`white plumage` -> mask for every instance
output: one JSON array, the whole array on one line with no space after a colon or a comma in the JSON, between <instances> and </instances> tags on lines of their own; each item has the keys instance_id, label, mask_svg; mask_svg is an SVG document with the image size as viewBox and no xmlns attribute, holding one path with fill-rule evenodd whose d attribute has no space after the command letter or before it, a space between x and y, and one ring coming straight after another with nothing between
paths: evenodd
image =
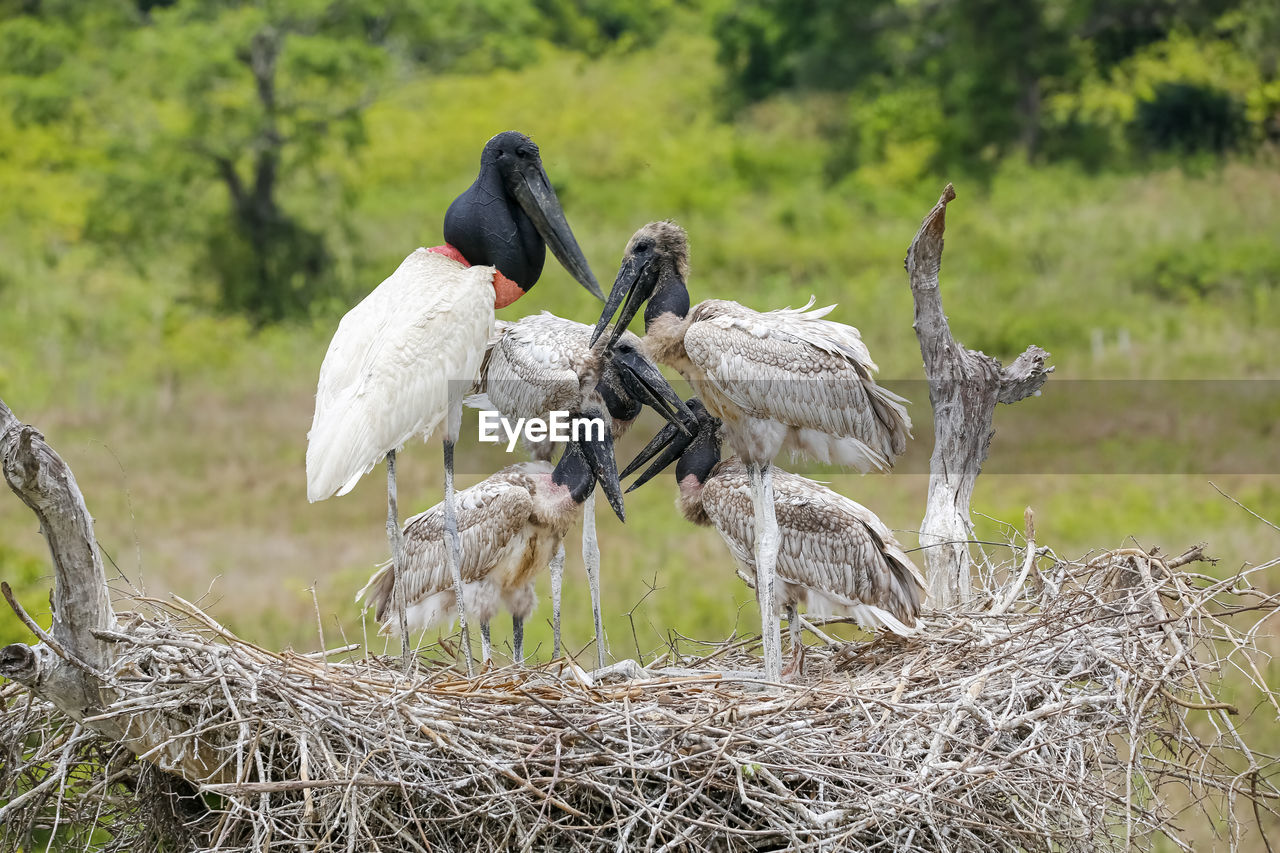
<instances>
[{"instance_id":1,"label":"white plumage","mask_svg":"<svg viewBox=\"0 0 1280 853\"><path fill-rule=\"evenodd\" d=\"M363 475L416 434L428 438L448 413L449 382L473 383L494 319L493 266L466 266L445 256L421 248L410 254L392 274L343 317L322 362L306 458L308 497L312 502L347 493Z\"/></svg>"},{"instance_id":2,"label":"white plumage","mask_svg":"<svg viewBox=\"0 0 1280 853\"><path fill-rule=\"evenodd\" d=\"M451 202L444 219L445 245L430 250L419 248L341 321L322 364L306 460L309 501L346 493L384 457L387 463L388 497L387 533L392 554L392 587L397 590L402 549L395 476L395 451L414 435L428 436L444 420L445 516L449 564L457 599L463 598L458 537L454 522L453 458L463 395L474 381L493 324L495 308L511 304L539 281L548 248L589 293L603 295L568 225L534 143L526 135L509 130L491 137L481 153L479 173L470 187ZM467 672L472 673L467 622L463 611L459 611ZM405 667L411 666L407 643L402 649ZM404 607L398 605L399 619L405 619Z\"/></svg>"}]
</instances>

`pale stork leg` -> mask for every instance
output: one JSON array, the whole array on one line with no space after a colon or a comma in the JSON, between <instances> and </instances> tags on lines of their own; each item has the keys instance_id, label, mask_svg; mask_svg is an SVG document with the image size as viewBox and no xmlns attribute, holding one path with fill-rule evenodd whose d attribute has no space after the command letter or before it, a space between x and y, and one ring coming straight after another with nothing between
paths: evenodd
<instances>
[{"instance_id":1,"label":"pale stork leg","mask_svg":"<svg viewBox=\"0 0 1280 853\"><path fill-rule=\"evenodd\" d=\"M771 464L748 463L748 471L751 482L755 517L754 555L756 566L756 589L762 623L762 646L766 681L780 681L782 662L780 627L775 610L776 561L779 544L779 535L773 501L772 475Z\"/></svg>"},{"instance_id":2,"label":"pale stork leg","mask_svg":"<svg viewBox=\"0 0 1280 853\"><path fill-rule=\"evenodd\" d=\"M388 499L387 532L392 558L393 596L393 605L399 619L399 633L402 646L402 663L407 673L411 669L412 649L407 623L407 605L402 577L405 557L405 550L403 534L398 521L398 507L395 465L395 451L391 450L386 455Z\"/></svg>"},{"instance_id":3,"label":"pale stork leg","mask_svg":"<svg viewBox=\"0 0 1280 853\"><path fill-rule=\"evenodd\" d=\"M454 444L460 430L461 412L461 392L455 389L461 384L452 380L449 384L449 409L443 446L445 473L445 518L446 560L455 592L460 628L461 641L468 677L474 676L469 633L466 617L460 570L461 559L459 534L457 529L456 502L454 490ZM485 636L486 659L488 655L487 624L482 628Z\"/></svg>"},{"instance_id":4,"label":"pale stork leg","mask_svg":"<svg viewBox=\"0 0 1280 853\"><path fill-rule=\"evenodd\" d=\"M789 676L802 674L804 647L802 637L802 628L798 617L797 604L793 602L787 602L785 612L788 623L791 643L791 659L782 674L784 678Z\"/></svg>"},{"instance_id":5,"label":"pale stork leg","mask_svg":"<svg viewBox=\"0 0 1280 853\"><path fill-rule=\"evenodd\" d=\"M595 491L588 496L584 506L582 550L591 595L598 665L602 669L605 665L605 646L600 599L600 553L596 534L595 513Z\"/></svg>"},{"instance_id":6,"label":"pale stork leg","mask_svg":"<svg viewBox=\"0 0 1280 853\"><path fill-rule=\"evenodd\" d=\"M553 660L560 658L561 640L561 601L565 554L565 549L563 541L561 541L550 565L553 639Z\"/></svg>"},{"instance_id":7,"label":"pale stork leg","mask_svg":"<svg viewBox=\"0 0 1280 853\"><path fill-rule=\"evenodd\" d=\"M513 615L512 619L513 633L513 662L518 665L522 665L524 658L523 646L524 636L524 620L520 617Z\"/></svg>"},{"instance_id":8,"label":"pale stork leg","mask_svg":"<svg viewBox=\"0 0 1280 853\"><path fill-rule=\"evenodd\" d=\"M482 648L482 666L491 663L492 657L491 639L490 626L488 621L482 621L480 624L480 629ZM470 657L468 652L468 663Z\"/></svg>"}]
</instances>

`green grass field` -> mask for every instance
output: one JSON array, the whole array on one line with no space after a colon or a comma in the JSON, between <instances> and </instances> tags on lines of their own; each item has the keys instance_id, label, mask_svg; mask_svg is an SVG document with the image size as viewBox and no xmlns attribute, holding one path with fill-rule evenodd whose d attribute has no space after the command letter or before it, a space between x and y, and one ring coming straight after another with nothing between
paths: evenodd
<instances>
[{"instance_id":1,"label":"green grass field","mask_svg":"<svg viewBox=\"0 0 1280 853\"><path fill-rule=\"evenodd\" d=\"M313 583L327 642L361 641L367 630L351 597L386 554L384 482L379 468L346 497L309 505L302 463L319 364L340 314L418 245L437 245L445 206L471 181L480 145L496 131L518 127L538 140L569 217L600 280L611 281L626 238L649 219L675 217L691 233L693 298L729 297L758 308L839 302L834 318L860 327L887 381L922 379L902 258L919 222L950 177L960 196L950 209L941 286L954 331L965 344L1009 360L1031 342L1049 349L1057 369L1041 397L997 413L994 453L1001 454L1001 424L1017 416L1017 450L993 473L978 480L979 538L998 541L1034 507L1039 540L1066 557L1136 542L1174 552L1206 539L1224 574L1280 555L1280 534L1222 497L1210 481L1268 520L1280 520L1280 468L1220 458L1220 441L1264 449L1280 443L1274 394L1233 415L1231 436L1195 432L1195 399L1168 409L1164 426L1119 412L1054 405L1055 387L1084 380L1280 380L1280 172L1272 154L1185 171L1085 175L1072 168L1006 164L988 185L957 175L894 183L869 168L831 185L824 176L824 118L837 107L822 98L769 103L731 122L721 118L710 44L700 35L671 35L653 49L591 63L555 53L530 69L471 77L409 77L387 90L368 117L369 146L355 159L327 163L333 183L357 184L355 252L342 258L362 284L311 322L252 332L243 321L209 315L182 297L191 290L187 257L164 258L142 273L82 242L89 194L74 173L9 166L0 171L0 194L20 199L0 219L0 396L69 460L96 520L100 543L128 582L152 595L181 594L256 643L312 651L318 643ZM673 477L665 476L630 496L626 526L600 508L606 630L616 658L652 651L672 632L708 639L755 627L755 609L715 532L691 527L675 514ZM0 578L19 581L25 606L47 617L45 550L33 517L17 500L0 498ZM834 472L832 486L872 508L913 548L927 486L924 473L856 477ZM407 447L400 468L401 507L406 516L440 500L440 452L435 442ZM590 323L599 308L555 265L540 285L502 317L547 309ZM590 613L576 535L568 543L565 631L571 650L589 647ZM1055 451L1033 441L1039 433L1098 448L1097 465L1066 474L1040 464ZM1274 723L1260 710L1249 727L1260 749L1280 750ZM550 650L545 596L527 643ZM1105 474L1106 465L1139 454L1141 473ZM322 179L298 190L297 205L321 199L329 186ZM22 638L17 620L0 618L0 639ZM932 436L917 429L915 459L926 460ZM928 400L918 385L912 412L926 423ZM478 462L462 469L461 486L484 476ZM505 646L510 628L499 623L494 638Z\"/></svg>"}]
</instances>

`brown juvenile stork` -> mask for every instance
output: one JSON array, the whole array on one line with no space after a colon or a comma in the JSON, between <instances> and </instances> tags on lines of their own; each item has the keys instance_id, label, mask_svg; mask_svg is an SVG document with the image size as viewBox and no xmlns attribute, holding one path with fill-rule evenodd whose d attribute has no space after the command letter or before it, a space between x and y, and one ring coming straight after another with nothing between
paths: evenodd
<instances>
[{"instance_id":1,"label":"brown juvenile stork","mask_svg":"<svg viewBox=\"0 0 1280 853\"><path fill-rule=\"evenodd\" d=\"M471 407L495 410L509 422L533 418L548 419L552 412L581 410L587 407L607 412L611 435L615 441L625 433L647 404L673 423L693 416L650 359L643 354L638 337L627 332L609 352L603 344L591 347L592 327L545 312L512 322L498 321L485 353L476 390L465 402ZM600 554L595 534L594 494L586 500L583 523L583 557L591 594L598 664L606 665L600 599ZM553 637L553 659L560 654L560 597L565 553L562 541L550 563ZM548 439L534 441L525 436L526 446L533 459L550 462L556 445ZM619 504L614 510L622 519L622 508Z\"/></svg>"},{"instance_id":2,"label":"brown juvenile stork","mask_svg":"<svg viewBox=\"0 0 1280 853\"><path fill-rule=\"evenodd\" d=\"M601 411L589 411L574 424L584 428L566 447L556 467L543 460L515 464L456 494L456 523L461 542L461 603L456 595L448 559L445 507L443 503L407 520L403 530L405 549L400 581L405 593L407 627L411 633L453 621L459 609L480 624L483 660L493 659L489 623L502 606L512 613L514 661L523 662L523 624L536 605L535 579L581 514L583 505L598 480L615 506L622 506L610 437ZM398 634L400 629L394 610L392 565L382 565L355 597L373 607L383 634Z\"/></svg>"},{"instance_id":3,"label":"brown juvenile stork","mask_svg":"<svg viewBox=\"0 0 1280 853\"><path fill-rule=\"evenodd\" d=\"M774 474L774 505L781 538L773 603L788 614L793 658L783 676L800 669L803 647L796 607L803 602L812 615L849 617L868 630L882 628L903 636L913 634L925 589L923 576L883 522L866 507L810 479L781 470ZM697 434L691 439L672 426L664 427L639 458L659 456L627 491L638 487L675 461L679 493L676 504L682 515L694 524L714 526L741 567L740 576L759 591L755 546L756 520L752 505L752 488L747 468L737 456L721 460L720 424L696 398L687 403L697 418Z\"/></svg>"},{"instance_id":4,"label":"brown juvenile stork","mask_svg":"<svg viewBox=\"0 0 1280 853\"><path fill-rule=\"evenodd\" d=\"M683 229L671 222L653 222L638 230L628 243L619 272L594 335L599 337L618 308L622 308L609 341L616 341L644 302L645 348L654 359L680 371L712 414L722 421L724 437L742 461L750 481L755 513L754 561L758 569L757 597L760 603L766 678L777 680L782 672L780 629L774 608L778 529L773 506L772 463L780 450L865 471L887 470L906 447L911 425L904 399L877 384L872 375L877 369L856 328L823 319L835 306L812 310L813 299L804 308L759 312L732 301L708 300L691 307L686 283L689 273L688 239Z\"/></svg>"}]
</instances>

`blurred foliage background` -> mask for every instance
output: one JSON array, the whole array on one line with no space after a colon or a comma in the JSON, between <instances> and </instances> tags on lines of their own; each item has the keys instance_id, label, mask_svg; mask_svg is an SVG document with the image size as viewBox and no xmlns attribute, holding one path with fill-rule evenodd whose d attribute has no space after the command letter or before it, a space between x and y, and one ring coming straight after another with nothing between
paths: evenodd
<instances>
[{"instance_id":1,"label":"blurred foliage background","mask_svg":"<svg viewBox=\"0 0 1280 853\"><path fill-rule=\"evenodd\" d=\"M1044 395L1065 380L1280 380L1280 6L1272 0L458 0L206 0L0 0L0 397L45 433L75 468L120 586L199 599L244 636L271 645L317 646L314 583L327 638L361 639L366 628L350 597L385 554L383 481L371 475L347 498L307 505L302 464L318 367L338 319L418 245L438 245L446 205L472 181L484 141L513 128L533 136L597 277L610 282L627 236L650 219L675 217L692 235L694 298L729 297L758 308L839 301L834 318L860 327L889 382L922 378L901 257L946 180L956 182L943 275L944 300L959 339L1007 360L1034 341L1051 351L1058 371ZM1280 516L1280 469L1204 470L1198 452L1216 437L1182 429L1179 407L1163 423L1027 402L1028 432L1141 449L1148 474L1056 473L1037 467L1052 441L979 480L980 538L1001 542L1032 504L1041 540L1070 555L1136 541L1175 550L1207 538L1223 573L1262 563L1280 551L1277 534L1219 495L1209 480L1266 518ZM608 635L617 657L652 649L673 632L712 638L753 625L753 606L715 532L691 528L676 516L666 478L632 495L627 526L600 513ZM48 563L33 518L16 500L0 500L0 573L47 619ZM875 509L913 548L927 483L920 473L864 478L826 471L833 486ZM590 322L599 308L552 263L536 289L502 316L546 310ZM401 506L406 515L439 500L439 448L411 446L401 464ZM587 648L591 618L573 539L565 610L570 647ZM1238 419L1257 447L1278 441L1273 395L1260 395L1265 408ZM928 457L927 398L917 389L917 449ZM22 638L17 620L0 619L0 640ZM533 627L531 641L549 647L546 624ZM462 486L487 473L474 464Z\"/></svg>"}]
</instances>

